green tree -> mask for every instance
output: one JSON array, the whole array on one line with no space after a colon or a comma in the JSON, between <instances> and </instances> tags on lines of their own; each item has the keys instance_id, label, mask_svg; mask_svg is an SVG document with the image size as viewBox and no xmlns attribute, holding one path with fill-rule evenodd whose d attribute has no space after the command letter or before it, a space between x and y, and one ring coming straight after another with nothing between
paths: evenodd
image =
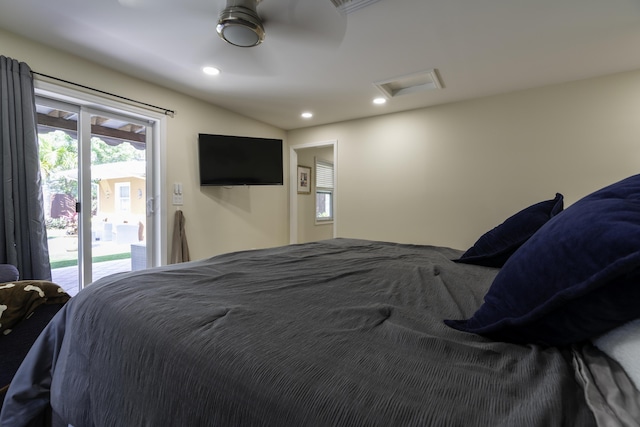
<instances>
[{"instance_id":1,"label":"green tree","mask_svg":"<svg viewBox=\"0 0 640 427\"><path fill-rule=\"evenodd\" d=\"M116 145L112 145L108 144L98 137L92 137L91 142L91 158L92 164L101 164L145 159L145 151L137 149L128 142L124 141Z\"/></svg>"},{"instance_id":2,"label":"green tree","mask_svg":"<svg viewBox=\"0 0 640 427\"><path fill-rule=\"evenodd\" d=\"M53 193L60 193L73 195L77 194L77 181L61 174L62 171L72 170L77 168L77 160L78 156L77 145L77 141L63 131L57 130L46 134L39 134L39 156L42 176L45 183Z\"/></svg>"}]
</instances>

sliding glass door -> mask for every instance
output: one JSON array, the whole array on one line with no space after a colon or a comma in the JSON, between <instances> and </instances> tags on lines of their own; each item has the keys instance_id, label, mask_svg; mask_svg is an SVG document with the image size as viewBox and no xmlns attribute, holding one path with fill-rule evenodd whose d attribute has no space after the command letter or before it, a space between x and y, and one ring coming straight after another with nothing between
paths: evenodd
<instances>
[{"instance_id":1,"label":"sliding glass door","mask_svg":"<svg viewBox=\"0 0 640 427\"><path fill-rule=\"evenodd\" d=\"M146 194L151 194L153 170L147 163L152 147L153 123L132 117L43 97L37 99L38 131L50 259L52 268L52 280L62 286L72 295L95 280L108 274L145 268L153 263L151 254L154 238L149 222L153 220L153 199Z\"/></svg>"}]
</instances>

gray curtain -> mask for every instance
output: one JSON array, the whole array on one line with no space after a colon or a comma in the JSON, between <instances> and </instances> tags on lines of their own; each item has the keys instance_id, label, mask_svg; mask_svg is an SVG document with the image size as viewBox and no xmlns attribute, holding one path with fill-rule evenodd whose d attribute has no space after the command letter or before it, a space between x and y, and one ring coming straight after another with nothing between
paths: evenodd
<instances>
[{"instance_id":1,"label":"gray curtain","mask_svg":"<svg viewBox=\"0 0 640 427\"><path fill-rule=\"evenodd\" d=\"M2 160L0 166L0 176L2 180L0 191L0 263L12 264L18 268L21 279L51 280L51 273L44 216L38 149L37 124L33 78L28 65L0 55L0 146L2 150Z\"/></svg>"}]
</instances>

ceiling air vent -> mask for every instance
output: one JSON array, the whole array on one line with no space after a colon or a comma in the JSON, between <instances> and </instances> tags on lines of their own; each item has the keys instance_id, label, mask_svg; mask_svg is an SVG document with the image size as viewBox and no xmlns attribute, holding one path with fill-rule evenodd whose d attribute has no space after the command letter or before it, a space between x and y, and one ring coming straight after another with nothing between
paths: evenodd
<instances>
[{"instance_id":1,"label":"ceiling air vent","mask_svg":"<svg viewBox=\"0 0 640 427\"><path fill-rule=\"evenodd\" d=\"M388 98L392 98L401 95L442 88L442 85L438 77L437 69L432 69L430 70L414 74L374 83L385 95Z\"/></svg>"},{"instance_id":2,"label":"ceiling air vent","mask_svg":"<svg viewBox=\"0 0 640 427\"><path fill-rule=\"evenodd\" d=\"M331 0L331 1L340 13L347 14L364 7L381 0Z\"/></svg>"}]
</instances>

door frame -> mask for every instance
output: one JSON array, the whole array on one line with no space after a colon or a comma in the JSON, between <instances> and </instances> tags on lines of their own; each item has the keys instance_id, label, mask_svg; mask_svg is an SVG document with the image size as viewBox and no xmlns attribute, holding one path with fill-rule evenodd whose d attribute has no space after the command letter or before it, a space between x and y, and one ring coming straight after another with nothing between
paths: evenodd
<instances>
[{"instance_id":1,"label":"door frame","mask_svg":"<svg viewBox=\"0 0 640 427\"><path fill-rule=\"evenodd\" d=\"M289 177L290 211L289 209L290 225L289 240L290 244L298 243L298 205L297 182L298 150L313 148L333 147L334 179L333 202L333 212L334 216L333 225L333 238L337 237L338 205L337 201L338 187L337 170L338 172L338 140L331 140L314 142L292 145L290 145L289 158L290 167L289 170Z\"/></svg>"}]
</instances>

